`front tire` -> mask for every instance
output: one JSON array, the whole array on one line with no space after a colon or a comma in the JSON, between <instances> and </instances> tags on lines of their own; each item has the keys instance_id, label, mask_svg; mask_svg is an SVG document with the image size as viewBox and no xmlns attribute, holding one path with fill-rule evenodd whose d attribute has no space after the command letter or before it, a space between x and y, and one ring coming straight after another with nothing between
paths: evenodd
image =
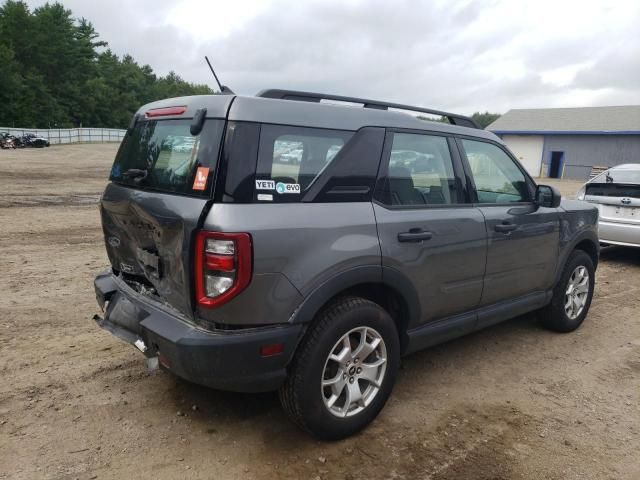
<instances>
[{"instance_id":1,"label":"front tire","mask_svg":"<svg viewBox=\"0 0 640 480\"><path fill-rule=\"evenodd\" d=\"M587 314L593 297L595 281L595 269L591 257L585 252L581 250L575 250L570 254L559 281L554 289L551 303L541 311L545 327L551 330L564 333L573 331L581 325Z\"/></svg>"},{"instance_id":2,"label":"front tire","mask_svg":"<svg viewBox=\"0 0 640 480\"><path fill-rule=\"evenodd\" d=\"M400 345L395 323L386 310L375 303L359 297L346 297L333 303L323 310L310 327L291 364L288 378L279 393L284 410L297 425L319 439L335 440L347 437L365 428L378 414L384 406L393 388L400 362Z\"/></svg>"}]
</instances>

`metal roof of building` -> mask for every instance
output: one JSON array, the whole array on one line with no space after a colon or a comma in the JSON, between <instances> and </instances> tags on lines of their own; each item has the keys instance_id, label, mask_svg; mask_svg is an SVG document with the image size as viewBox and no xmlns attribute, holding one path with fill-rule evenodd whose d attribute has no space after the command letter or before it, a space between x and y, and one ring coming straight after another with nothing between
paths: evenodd
<instances>
[{"instance_id":1,"label":"metal roof of building","mask_svg":"<svg viewBox=\"0 0 640 480\"><path fill-rule=\"evenodd\" d=\"M618 106L566 108L526 109L511 109L490 125L486 129L498 134L508 133L517 134L640 134L640 105L633 105L629 106Z\"/></svg>"}]
</instances>

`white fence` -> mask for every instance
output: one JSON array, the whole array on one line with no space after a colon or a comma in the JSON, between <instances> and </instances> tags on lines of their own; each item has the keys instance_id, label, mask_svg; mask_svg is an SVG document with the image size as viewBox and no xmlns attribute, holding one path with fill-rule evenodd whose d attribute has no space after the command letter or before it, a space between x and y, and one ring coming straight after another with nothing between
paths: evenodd
<instances>
[{"instance_id":1,"label":"white fence","mask_svg":"<svg viewBox=\"0 0 640 480\"><path fill-rule=\"evenodd\" d=\"M17 137L30 133L49 139L50 144L64 144L88 142L120 142L127 130L102 128L84 128L62 129L29 129L0 127L0 133L8 133Z\"/></svg>"}]
</instances>

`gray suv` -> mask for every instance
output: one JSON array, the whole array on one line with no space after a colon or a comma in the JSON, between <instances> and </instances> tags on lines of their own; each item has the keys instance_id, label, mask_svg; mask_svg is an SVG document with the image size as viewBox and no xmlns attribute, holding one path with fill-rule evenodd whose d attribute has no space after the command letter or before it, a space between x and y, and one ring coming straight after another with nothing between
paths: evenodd
<instances>
[{"instance_id":1,"label":"gray suv","mask_svg":"<svg viewBox=\"0 0 640 480\"><path fill-rule=\"evenodd\" d=\"M267 90L254 97L226 95L173 98L145 105L135 114L118 152L100 206L110 268L95 278L95 292L105 315L94 317L101 327L139 348L151 363L192 382L219 389L248 392L278 390L284 409L298 425L320 439L339 439L361 430L381 412L395 382L402 356L535 310L546 326L560 332L574 331L584 320L591 302L598 259L597 209L584 202L562 200L554 187L537 186L499 138L479 128L470 118L433 110L369 100L303 92ZM415 113L441 116L450 123L420 120Z\"/></svg>"}]
</instances>

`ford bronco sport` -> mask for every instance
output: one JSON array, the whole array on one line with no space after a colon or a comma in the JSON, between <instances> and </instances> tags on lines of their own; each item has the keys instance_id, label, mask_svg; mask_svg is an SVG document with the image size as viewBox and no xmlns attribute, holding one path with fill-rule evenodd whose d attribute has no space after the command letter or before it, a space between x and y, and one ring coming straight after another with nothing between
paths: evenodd
<instances>
[{"instance_id":1,"label":"ford bronco sport","mask_svg":"<svg viewBox=\"0 0 640 480\"><path fill-rule=\"evenodd\" d=\"M585 202L561 200L556 189L536 184L497 136L478 128L470 118L423 108L338 96L270 89L254 97L221 95L174 98L145 105L135 114L118 152L100 206L110 268L96 277L94 289L105 316L94 317L101 327L138 347L150 361L187 380L218 389L249 392L278 390L284 410L302 428L321 439L340 439L364 428L382 410L395 382L402 356L535 310L546 326L559 332L571 332L583 322L591 302L598 259L597 210ZM450 124L425 121L400 110L443 116Z\"/></svg>"}]
</instances>

